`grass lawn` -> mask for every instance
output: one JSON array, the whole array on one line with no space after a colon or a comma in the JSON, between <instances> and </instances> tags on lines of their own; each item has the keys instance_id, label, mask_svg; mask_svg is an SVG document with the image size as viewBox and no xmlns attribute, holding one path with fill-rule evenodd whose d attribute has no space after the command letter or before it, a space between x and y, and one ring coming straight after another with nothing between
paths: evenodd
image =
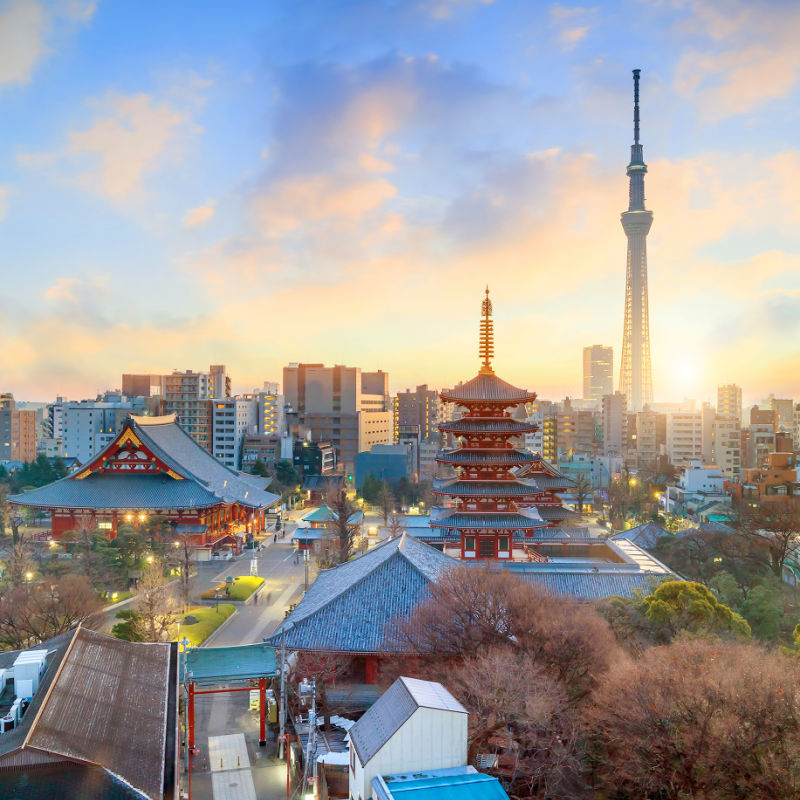
<instances>
[{"instance_id":1,"label":"grass lawn","mask_svg":"<svg viewBox=\"0 0 800 800\"><path fill-rule=\"evenodd\" d=\"M197 623L189 625L181 623L180 628L180 638L189 638L189 647L196 647L201 644L229 617L234 613L235 608L232 604L220 603L218 609L213 606L191 606L187 613L197 618ZM178 638L177 624L173 640Z\"/></svg>"},{"instance_id":2,"label":"grass lawn","mask_svg":"<svg viewBox=\"0 0 800 800\"><path fill-rule=\"evenodd\" d=\"M226 600L243 601L250 597L253 593L264 584L264 578L252 576L237 576L230 586L230 593L226 595L226 583L224 582L212 589L202 593L201 597L204 599L213 599L216 593L222 594Z\"/></svg>"}]
</instances>

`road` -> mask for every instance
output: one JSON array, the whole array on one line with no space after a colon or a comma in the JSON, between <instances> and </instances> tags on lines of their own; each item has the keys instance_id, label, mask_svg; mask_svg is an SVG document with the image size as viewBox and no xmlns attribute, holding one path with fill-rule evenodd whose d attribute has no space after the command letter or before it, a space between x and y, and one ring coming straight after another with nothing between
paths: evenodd
<instances>
[{"instance_id":1,"label":"road","mask_svg":"<svg viewBox=\"0 0 800 800\"><path fill-rule=\"evenodd\" d=\"M195 704L196 716L195 741L200 753L193 757L192 798L198 800L220 800L228 792L238 798L252 797L249 779L243 780L241 770L219 770L220 765L210 762L209 745L219 741L218 737L235 734L245 734L241 768L249 766L256 798L274 800L286 796L286 765L276 759L277 744L275 731L268 730L267 748L258 746L258 712L249 710L248 692L237 692L198 696ZM301 599L305 578L303 563L295 563L294 549L290 542L295 525L289 522L284 538L273 543L271 535L264 539L261 551L255 551L258 574L266 580L256 604L240 605L236 612L206 644L211 647L231 646L259 642L278 627L290 605ZM195 595L224 581L226 576L250 575L251 553L227 562L214 561L199 564L193 587ZM313 580L313 568L308 579Z\"/></svg>"}]
</instances>

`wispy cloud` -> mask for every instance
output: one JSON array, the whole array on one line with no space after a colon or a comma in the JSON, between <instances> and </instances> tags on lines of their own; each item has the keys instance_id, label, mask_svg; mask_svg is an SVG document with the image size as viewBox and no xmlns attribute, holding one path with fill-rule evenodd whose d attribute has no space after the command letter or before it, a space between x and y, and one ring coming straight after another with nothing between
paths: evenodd
<instances>
[{"instance_id":1,"label":"wispy cloud","mask_svg":"<svg viewBox=\"0 0 800 800\"><path fill-rule=\"evenodd\" d=\"M200 227L210 221L215 216L215 209L213 203L208 202L203 205L191 209L183 216L183 223L185 227L190 228Z\"/></svg>"},{"instance_id":2,"label":"wispy cloud","mask_svg":"<svg viewBox=\"0 0 800 800\"><path fill-rule=\"evenodd\" d=\"M25 154L20 157L20 163L31 167L61 165L86 188L117 200L142 192L144 179L147 174L164 165L168 149L182 135L197 131L186 113L165 102L160 102L148 94L126 95L114 93L92 103L95 114L88 128L70 133L65 146L53 152Z\"/></svg>"},{"instance_id":3,"label":"wispy cloud","mask_svg":"<svg viewBox=\"0 0 800 800\"><path fill-rule=\"evenodd\" d=\"M32 0L7 0L0 4L0 84L23 85L30 81L35 70L52 49L49 40L55 28L60 27L63 23L72 21L83 24L91 20L96 3L75 1L42 3Z\"/></svg>"}]
</instances>

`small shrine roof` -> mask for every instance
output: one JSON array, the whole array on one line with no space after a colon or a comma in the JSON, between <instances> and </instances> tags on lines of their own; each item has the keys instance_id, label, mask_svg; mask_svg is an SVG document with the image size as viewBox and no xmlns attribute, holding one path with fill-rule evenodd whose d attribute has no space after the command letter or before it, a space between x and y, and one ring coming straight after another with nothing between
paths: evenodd
<instances>
[{"instance_id":1,"label":"small shrine roof","mask_svg":"<svg viewBox=\"0 0 800 800\"><path fill-rule=\"evenodd\" d=\"M497 377L494 373L487 373L481 372L474 378L451 389L442 391L440 395L442 399L457 402L464 400L471 401L509 401L508 405L516 405L528 401L535 400L536 394L527 390L518 388Z\"/></svg>"}]
</instances>

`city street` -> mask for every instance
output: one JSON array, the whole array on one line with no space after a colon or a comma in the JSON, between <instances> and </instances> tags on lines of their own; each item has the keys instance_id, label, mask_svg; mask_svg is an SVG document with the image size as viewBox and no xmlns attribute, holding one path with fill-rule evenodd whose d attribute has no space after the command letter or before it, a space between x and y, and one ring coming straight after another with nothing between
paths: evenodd
<instances>
[{"instance_id":1,"label":"city street","mask_svg":"<svg viewBox=\"0 0 800 800\"><path fill-rule=\"evenodd\" d=\"M258 744L258 710L249 710L249 697L247 691L196 697L196 715L195 740L199 753L193 757L192 776L192 797L201 800L221 800L226 797L253 798L252 789L258 799L286 797L286 765L275 758L277 750L276 731L268 729L267 746L261 749ZM303 563L294 563L294 547L289 543L295 525L289 523L283 539L273 543L272 535L265 536L261 551L254 551L260 576L266 578L256 603L238 606L235 614L208 640L208 647L232 646L257 642L274 631L283 619L290 605L301 598L304 587L305 571ZM230 561L205 562L198 565L198 574L194 579L193 594L198 594L231 576L250 575L251 554L246 552L241 556ZM223 768L209 754L221 737L228 737L241 733L244 738L236 768ZM309 581L313 580L313 572L310 568Z\"/></svg>"}]
</instances>

